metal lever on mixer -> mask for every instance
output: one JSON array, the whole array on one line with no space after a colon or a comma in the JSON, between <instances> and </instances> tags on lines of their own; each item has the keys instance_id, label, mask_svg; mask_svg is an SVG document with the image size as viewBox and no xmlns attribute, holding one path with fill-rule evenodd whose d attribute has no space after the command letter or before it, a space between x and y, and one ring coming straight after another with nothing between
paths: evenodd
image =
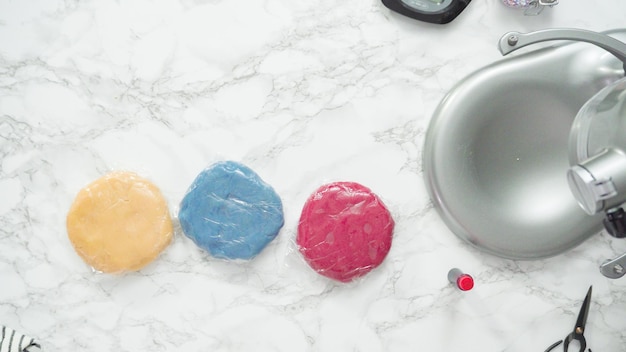
<instances>
[{"instance_id":1,"label":"metal lever on mixer","mask_svg":"<svg viewBox=\"0 0 626 352\"><path fill-rule=\"evenodd\" d=\"M610 235L617 238L622 238L626 237L626 213L621 206L620 208L608 210L604 223L605 228ZM605 261L600 267L600 271L606 278L617 279L623 277L626 273L626 252L619 257Z\"/></svg>"},{"instance_id":2,"label":"metal lever on mixer","mask_svg":"<svg viewBox=\"0 0 626 352\"><path fill-rule=\"evenodd\" d=\"M548 41L557 40L569 40L586 42L593 44L606 50L618 58L623 64L626 71L626 44L616 39L604 34L586 30L565 28L567 29L561 29L549 29L537 31L529 33L511 32L507 33L501 37L498 46L502 55L506 55L516 50L531 44Z\"/></svg>"},{"instance_id":3,"label":"metal lever on mixer","mask_svg":"<svg viewBox=\"0 0 626 352\"><path fill-rule=\"evenodd\" d=\"M614 259L608 260L601 265L600 268L601 274L608 278L617 279L623 277L626 273L626 252L620 256Z\"/></svg>"}]
</instances>

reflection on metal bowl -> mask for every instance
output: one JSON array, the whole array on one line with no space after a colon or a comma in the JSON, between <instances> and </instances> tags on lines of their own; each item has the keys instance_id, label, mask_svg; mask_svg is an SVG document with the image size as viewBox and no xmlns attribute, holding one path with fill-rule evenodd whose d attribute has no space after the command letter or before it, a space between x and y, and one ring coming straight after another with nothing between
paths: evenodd
<instances>
[{"instance_id":1,"label":"reflection on metal bowl","mask_svg":"<svg viewBox=\"0 0 626 352\"><path fill-rule=\"evenodd\" d=\"M604 50L585 43L571 43L541 49L495 63L476 72L464 79L444 98L435 112L427 133L424 151L424 172L429 193L439 213L452 232L485 252L511 259L537 259L559 254L579 244L602 229L602 216L589 216L579 207L568 186L566 174L569 167L568 142L571 125L579 109L602 88L623 76L622 63ZM608 33L621 40L626 39L626 29Z\"/></svg>"}]
</instances>

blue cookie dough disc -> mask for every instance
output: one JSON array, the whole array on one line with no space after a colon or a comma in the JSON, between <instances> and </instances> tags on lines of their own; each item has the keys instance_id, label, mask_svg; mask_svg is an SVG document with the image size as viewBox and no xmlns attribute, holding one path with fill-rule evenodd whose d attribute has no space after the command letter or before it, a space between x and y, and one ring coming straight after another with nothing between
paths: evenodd
<instances>
[{"instance_id":1,"label":"blue cookie dough disc","mask_svg":"<svg viewBox=\"0 0 626 352\"><path fill-rule=\"evenodd\" d=\"M241 164L230 161L217 163L201 172L194 181L182 201L179 218L183 232L200 247L208 251L212 256L227 259L251 259L261 252L265 246L275 238L284 223L282 203L278 194L251 169Z\"/></svg>"}]
</instances>

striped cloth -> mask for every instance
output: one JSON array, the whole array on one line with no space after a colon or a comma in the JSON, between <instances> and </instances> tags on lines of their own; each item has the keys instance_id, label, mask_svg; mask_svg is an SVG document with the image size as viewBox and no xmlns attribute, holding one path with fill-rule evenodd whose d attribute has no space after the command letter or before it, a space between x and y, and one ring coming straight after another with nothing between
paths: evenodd
<instances>
[{"instance_id":1,"label":"striped cloth","mask_svg":"<svg viewBox=\"0 0 626 352\"><path fill-rule=\"evenodd\" d=\"M40 348L40 345L34 341L34 339L19 333L14 330L4 326L1 326L0 337L0 352L33 352Z\"/></svg>"}]
</instances>

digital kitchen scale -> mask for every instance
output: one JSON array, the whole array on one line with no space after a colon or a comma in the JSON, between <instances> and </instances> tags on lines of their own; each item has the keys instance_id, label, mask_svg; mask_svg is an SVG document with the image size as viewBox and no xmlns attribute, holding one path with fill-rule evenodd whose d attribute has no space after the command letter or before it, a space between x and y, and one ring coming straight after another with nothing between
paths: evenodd
<instances>
[{"instance_id":1,"label":"digital kitchen scale","mask_svg":"<svg viewBox=\"0 0 626 352\"><path fill-rule=\"evenodd\" d=\"M383 4L390 9L403 15L422 21L431 23L444 24L448 23L455 19L465 8L472 0L382 0Z\"/></svg>"}]
</instances>

